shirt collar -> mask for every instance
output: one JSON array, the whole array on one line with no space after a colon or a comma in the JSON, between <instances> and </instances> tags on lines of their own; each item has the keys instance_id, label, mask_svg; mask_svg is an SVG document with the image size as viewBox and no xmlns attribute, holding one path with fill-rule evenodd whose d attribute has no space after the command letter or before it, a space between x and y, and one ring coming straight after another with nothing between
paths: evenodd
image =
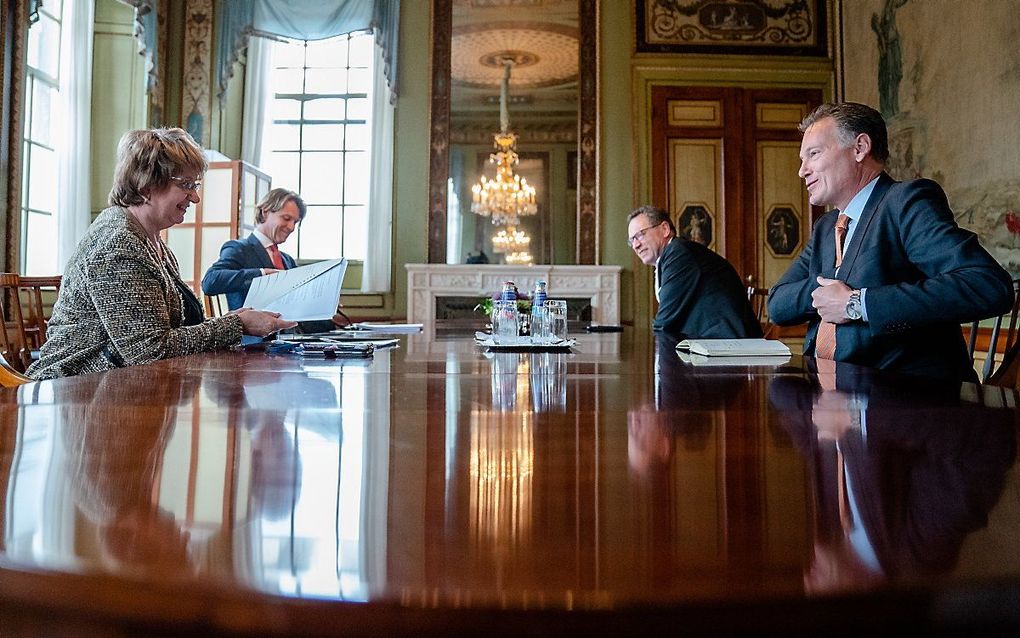
<instances>
[{"instance_id":1,"label":"shirt collar","mask_svg":"<svg viewBox=\"0 0 1020 638\"><path fill-rule=\"evenodd\" d=\"M879 178L875 177L858 192L851 200L844 210L839 212L848 216L854 224L858 221L863 213L864 208L868 200L876 185Z\"/></svg>"},{"instance_id":2,"label":"shirt collar","mask_svg":"<svg viewBox=\"0 0 1020 638\"><path fill-rule=\"evenodd\" d=\"M263 247L267 248L275 243L257 229L253 229L253 233L256 238L258 238Z\"/></svg>"}]
</instances>

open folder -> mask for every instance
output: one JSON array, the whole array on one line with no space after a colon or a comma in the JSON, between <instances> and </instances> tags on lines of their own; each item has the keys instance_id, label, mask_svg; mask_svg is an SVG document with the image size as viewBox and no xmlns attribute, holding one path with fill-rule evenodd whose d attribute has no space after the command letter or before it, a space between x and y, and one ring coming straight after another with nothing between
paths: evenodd
<instances>
[{"instance_id":1,"label":"open folder","mask_svg":"<svg viewBox=\"0 0 1020 638\"><path fill-rule=\"evenodd\" d=\"M337 312L342 284L348 262L345 258L315 263L258 277L253 280L243 305L259 310L279 312L284 319L295 321L304 321L330 319Z\"/></svg>"}]
</instances>

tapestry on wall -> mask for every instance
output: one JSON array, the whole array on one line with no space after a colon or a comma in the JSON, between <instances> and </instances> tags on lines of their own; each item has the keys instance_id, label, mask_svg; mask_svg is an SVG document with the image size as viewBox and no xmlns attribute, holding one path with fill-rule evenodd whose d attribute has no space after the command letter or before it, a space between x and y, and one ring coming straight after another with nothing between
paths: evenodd
<instances>
[{"instance_id":1,"label":"tapestry on wall","mask_svg":"<svg viewBox=\"0 0 1020 638\"><path fill-rule=\"evenodd\" d=\"M731 53L751 55L827 56L826 17L826 0L637 0L637 51L642 52L685 53Z\"/></svg>"},{"instance_id":2,"label":"tapestry on wall","mask_svg":"<svg viewBox=\"0 0 1020 638\"><path fill-rule=\"evenodd\" d=\"M1015 32L1020 25L1013 0L981 0L981 11L974 11L968 3L932 2L917 0L858 0L842 3L843 99L865 103L880 109L888 125L890 158L885 169L896 179L932 178L944 187L959 224L977 233L983 246L1015 277L1020 276L1020 177L1015 170L1020 161L1020 119L1015 116L1017 97L1020 93L1020 54L1016 53Z\"/></svg>"}]
</instances>

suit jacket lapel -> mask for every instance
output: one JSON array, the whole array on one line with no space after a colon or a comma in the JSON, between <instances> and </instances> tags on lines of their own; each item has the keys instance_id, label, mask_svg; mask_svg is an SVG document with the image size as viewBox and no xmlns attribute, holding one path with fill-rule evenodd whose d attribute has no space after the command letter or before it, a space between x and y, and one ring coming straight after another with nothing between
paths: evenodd
<instances>
[{"instance_id":1,"label":"suit jacket lapel","mask_svg":"<svg viewBox=\"0 0 1020 638\"><path fill-rule=\"evenodd\" d=\"M267 249L263 246L258 238L254 234L250 234L247 240L253 252L257 255L262 268L276 269L269 254Z\"/></svg>"},{"instance_id":2,"label":"suit jacket lapel","mask_svg":"<svg viewBox=\"0 0 1020 638\"><path fill-rule=\"evenodd\" d=\"M865 236L878 210L891 187L895 182L888 174L883 172L880 176L865 206L849 244L844 249L844 259L840 271L842 280L846 281L849 277L860 251Z\"/></svg>"}]
</instances>

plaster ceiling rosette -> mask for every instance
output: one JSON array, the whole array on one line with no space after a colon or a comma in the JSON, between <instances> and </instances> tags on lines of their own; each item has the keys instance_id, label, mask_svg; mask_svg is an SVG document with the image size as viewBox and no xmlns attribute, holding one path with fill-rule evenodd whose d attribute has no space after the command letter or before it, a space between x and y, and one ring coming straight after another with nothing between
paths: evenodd
<instances>
[{"instance_id":1,"label":"plaster ceiling rosette","mask_svg":"<svg viewBox=\"0 0 1020 638\"><path fill-rule=\"evenodd\" d=\"M454 28L452 38L451 72L453 86L487 89L500 87L504 68L503 60L508 57L514 61L510 82L511 87L521 89L552 87L576 83L578 75L578 59L579 33L576 27L551 23L523 22L492 22L458 26Z\"/></svg>"}]
</instances>

